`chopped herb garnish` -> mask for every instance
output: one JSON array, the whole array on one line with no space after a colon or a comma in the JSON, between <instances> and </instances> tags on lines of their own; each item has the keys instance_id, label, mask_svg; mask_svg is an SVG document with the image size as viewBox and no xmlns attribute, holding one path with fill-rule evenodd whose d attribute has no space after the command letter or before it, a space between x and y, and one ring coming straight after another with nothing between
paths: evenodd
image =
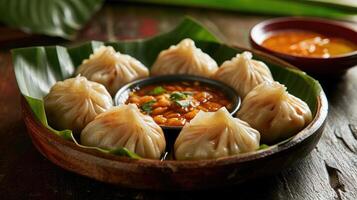
<instances>
[{"instance_id":1,"label":"chopped herb garnish","mask_svg":"<svg viewBox=\"0 0 357 200\"><path fill-rule=\"evenodd\" d=\"M180 106L185 108L190 106L191 101L189 100L181 100L177 101L173 101Z\"/></svg>"},{"instance_id":2,"label":"chopped herb garnish","mask_svg":"<svg viewBox=\"0 0 357 200\"><path fill-rule=\"evenodd\" d=\"M192 96L193 94L194 93L189 91L188 91L181 92L187 96Z\"/></svg>"},{"instance_id":3,"label":"chopped herb garnish","mask_svg":"<svg viewBox=\"0 0 357 200\"><path fill-rule=\"evenodd\" d=\"M176 101L186 99L188 95L185 94L180 92L173 92L172 94L171 92L170 98L172 101Z\"/></svg>"},{"instance_id":4,"label":"chopped herb garnish","mask_svg":"<svg viewBox=\"0 0 357 200\"><path fill-rule=\"evenodd\" d=\"M163 87L159 86L157 87L156 87L151 91L148 93L151 95L159 95L165 93L166 91Z\"/></svg>"},{"instance_id":5,"label":"chopped herb garnish","mask_svg":"<svg viewBox=\"0 0 357 200\"><path fill-rule=\"evenodd\" d=\"M150 114L152 110L152 106L156 101L154 100L152 100L147 102L143 104L142 103L141 109L148 114Z\"/></svg>"}]
</instances>

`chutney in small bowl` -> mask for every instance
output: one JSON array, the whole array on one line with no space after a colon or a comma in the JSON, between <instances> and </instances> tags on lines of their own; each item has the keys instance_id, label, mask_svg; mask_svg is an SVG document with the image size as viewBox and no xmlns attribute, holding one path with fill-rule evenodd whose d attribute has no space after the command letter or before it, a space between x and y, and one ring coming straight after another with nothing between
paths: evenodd
<instances>
[{"instance_id":1,"label":"chutney in small bowl","mask_svg":"<svg viewBox=\"0 0 357 200\"><path fill-rule=\"evenodd\" d=\"M116 105L133 103L137 105L141 112L151 116L157 124L161 126L165 130L179 130L196 115L199 111L212 112L216 111L222 107L226 107L227 109L232 115L236 113L240 104L240 98L234 89L218 81L202 77L189 75L166 75L147 78L132 82L122 87L117 93L115 97L115 103Z\"/></svg>"},{"instance_id":2,"label":"chutney in small bowl","mask_svg":"<svg viewBox=\"0 0 357 200\"><path fill-rule=\"evenodd\" d=\"M158 125L163 129L168 147L173 146L174 143L183 126L196 116L199 111L212 112L216 111L222 107L226 107L232 116L238 111L241 101L235 90L221 82L215 80L197 76L187 75L166 75L164 76L156 76L143 79L132 82L122 87L115 96L114 100L116 105L133 103L137 105L141 112L151 116ZM166 150L171 152L171 149Z\"/></svg>"},{"instance_id":3,"label":"chutney in small bowl","mask_svg":"<svg viewBox=\"0 0 357 200\"><path fill-rule=\"evenodd\" d=\"M317 76L331 76L342 75L348 69L357 64L357 31L345 23L337 21L316 18L298 17L284 17L264 21L256 25L251 29L250 36L250 42L252 47L280 58L294 65L307 73Z\"/></svg>"}]
</instances>

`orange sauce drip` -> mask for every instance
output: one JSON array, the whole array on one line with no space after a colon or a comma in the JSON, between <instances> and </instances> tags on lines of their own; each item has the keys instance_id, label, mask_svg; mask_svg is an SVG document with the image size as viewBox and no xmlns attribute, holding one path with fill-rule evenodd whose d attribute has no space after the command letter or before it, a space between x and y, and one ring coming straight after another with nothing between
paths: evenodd
<instances>
[{"instance_id":1,"label":"orange sauce drip","mask_svg":"<svg viewBox=\"0 0 357 200\"><path fill-rule=\"evenodd\" d=\"M281 32L274 34L263 41L262 45L267 48L281 53L293 55L297 56L310 57L314 57L327 58L349 53L357 50L357 46L350 42L341 38L329 37L316 33L312 32L294 31L287 31L285 32Z\"/></svg>"}]
</instances>

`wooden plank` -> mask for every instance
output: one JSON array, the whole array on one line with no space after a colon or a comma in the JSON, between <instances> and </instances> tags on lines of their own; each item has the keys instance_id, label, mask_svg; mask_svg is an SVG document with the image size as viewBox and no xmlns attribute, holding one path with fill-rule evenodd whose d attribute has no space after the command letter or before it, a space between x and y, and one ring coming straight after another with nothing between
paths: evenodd
<instances>
[{"instance_id":1,"label":"wooden plank","mask_svg":"<svg viewBox=\"0 0 357 200\"><path fill-rule=\"evenodd\" d=\"M357 68L355 67L348 72L339 82L331 83L336 85L334 88L329 90L329 96L330 109L327 127L327 129L318 147L321 156L325 161L331 179L330 182L339 199L357 199L357 150L357 141L353 134L350 127L354 127L357 123Z\"/></svg>"},{"instance_id":2,"label":"wooden plank","mask_svg":"<svg viewBox=\"0 0 357 200\"><path fill-rule=\"evenodd\" d=\"M357 78L357 68L352 69L341 80L328 80L323 82L330 102L330 111L325 131L319 143L309 156L277 175L263 178L236 186L202 191L179 192L142 191L123 188L119 188L83 177L64 170L54 165L41 156L33 146L22 121L19 100L19 94L12 68L10 54L6 53L0 53L0 177L0 199L159 199L184 199L213 198L222 199L235 197L241 199L357 199ZM85 39L93 37L119 39L129 37L149 36L150 30L121 35L126 25L120 24L122 20L131 19L130 25L134 25L136 20L150 24L152 23L143 19L157 20L157 31L169 30L186 14L192 15L209 27L216 34L226 42L245 46L249 45L247 37L251 27L266 17L244 16L235 13L206 10L185 9L181 10L170 7L158 7L152 6L146 7L130 5L115 4L114 6L106 7L95 19L92 26L96 27L93 31L85 33ZM103 24L108 16L112 19L112 30ZM90 31L90 26L84 31Z\"/></svg>"}]
</instances>

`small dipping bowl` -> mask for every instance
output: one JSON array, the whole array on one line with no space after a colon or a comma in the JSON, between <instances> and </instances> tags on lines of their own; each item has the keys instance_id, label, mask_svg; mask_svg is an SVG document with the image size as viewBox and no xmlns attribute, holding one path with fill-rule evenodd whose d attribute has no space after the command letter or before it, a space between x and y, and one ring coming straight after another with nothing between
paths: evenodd
<instances>
[{"instance_id":1,"label":"small dipping bowl","mask_svg":"<svg viewBox=\"0 0 357 200\"><path fill-rule=\"evenodd\" d=\"M164 83L169 83L186 81L189 82L197 81L205 84L213 88L217 88L219 91L223 92L226 96L232 103L232 108L228 110L232 116L238 111L240 104L241 100L235 90L221 82L203 77L188 75L166 75L164 76L159 76L142 79L129 83L120 88L116 94L114 99L115 105L120 105L125 103L129 97L130 92L137 88L141 88L145 86ZM160 125L162 129L166 132L177 132L177 133L181 130L183 126L164 126Z\"/></svg>"},{"instance_id":2,"label":"small dipping bowl","mask_svg":"<svg viewBox=\"0 0 357 200\"><path fill-rule=\"evenodd\" d=\"M228 110L232 116L238 111L241 101L240 97L238 95L235 90L221 82L214 80L202 77L189 75L167 75L165 76L161 76L151 77L135 81L127 84L120 88L116 94L114 99L115 105L119 105L124 104L128 100L130 92L131 92L135 89L141 88L150 85L166 83L180 82L185 81L190 82L197 81L205 84L210 87L215 88L224 93L228 99L232 102L232 108ZM174 143L183 126L168 126L160 125L164 132L166 140L167 147L174 146ZM173 149L166 149L169 153Z\"/></svg>"},{"instance_id":3,"label":"small dipping bowl","mask_svg":"<svg viewBox=\"0 0 357 200\"><path fill-rule=\"evenodd\" d=\"M259 23L252 28L250 32L250 42L252 47L267 53L278 57L294 65L307 73L318 76L335 76L344 74L347 69L357 65L357 51L330 57L329 58L313 57L299 56L281 53L267 48L261 45L265 40L276 33L286 31L301 31L314 32L329 37L341 38L350 42L353 44L357 45L357 31L348 25L341 22L316 18L296 17L286 17L282 18L278 18L264 21Z\"/></svg>"}]
</instances>

